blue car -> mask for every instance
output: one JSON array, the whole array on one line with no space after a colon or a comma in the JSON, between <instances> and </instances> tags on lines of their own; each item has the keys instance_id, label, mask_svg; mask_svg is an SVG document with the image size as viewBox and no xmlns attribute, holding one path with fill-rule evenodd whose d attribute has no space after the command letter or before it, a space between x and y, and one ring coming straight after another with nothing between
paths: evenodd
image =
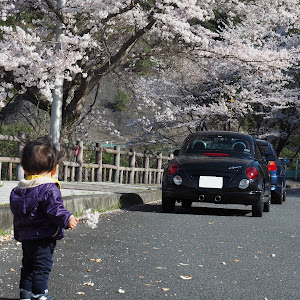
<instances>
[{"instance_id":1,"label":"blue car","mask_svg":"<svg viewBox=\"0 0 300 300\"><path fill-rule=\"evenodd\" d=\"M288 164L288 160L284 159L279 159L277 154L273 146L269 141L256 139L258 145L263 156L267 157L266 156L270 154L274 155L276 159L273 161L268 161L268 168L271 175L271 204L282 204L282 202L286 200L286 180L285 165Z\"/></svg>"}]
</instances>

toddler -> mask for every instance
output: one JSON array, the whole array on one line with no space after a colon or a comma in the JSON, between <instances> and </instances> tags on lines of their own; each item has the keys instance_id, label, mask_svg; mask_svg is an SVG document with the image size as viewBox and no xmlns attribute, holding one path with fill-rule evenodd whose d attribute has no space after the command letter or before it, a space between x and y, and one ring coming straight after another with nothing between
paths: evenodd
<instances>
[{"instance_id":1,"label":"toddler","mask_svg":"<svg viewBox=\"0 0 300 300\"><path fill-rule=\"evenodd\" d=\"M20 300L27 300L38 299L41 300L55 300L48 292L48 280L53 264L53 254L56 244L56 240L62 239L64 235L64 229L69 228L74 229L78 223L78 219L75 217L64 207L60 190L60 183L54 178L61 155L52 142L50 137L46 136L27 143L22 151L21 164L26 175L26 180L22 179L17 186L12 190L10 198L10 207L14 217L13 221L14 227L14 238L22 243L23 256L22 263L20 283Z\"/></svg>"}]
</instances>

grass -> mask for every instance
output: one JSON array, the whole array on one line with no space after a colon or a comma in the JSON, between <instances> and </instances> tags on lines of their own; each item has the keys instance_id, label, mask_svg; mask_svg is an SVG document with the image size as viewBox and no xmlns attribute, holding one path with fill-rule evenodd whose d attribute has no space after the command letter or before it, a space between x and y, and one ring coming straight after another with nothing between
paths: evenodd
<instances>
[{"instance_id":1,"label":"grass","mask_svg":"<svg viewBox=\"0 0 300 300\"><path fill-rule=\"evenodd\" d=\"M12 229L10 230L6 230L0 229L0 237L7 236L7 235L11 235L13 231ZM1 242L1 238L0 240Z\"/></svg>"},{"instance_id":2,"label":"grass","mask_svg":"<svg viewBox=\"0 0 300 300\"><path fill-rule=\"evenodd\" d=\"M98 209L92 210L92 212L96 212L96 211L100 213L103 213L109 211L120 209L120 203L116 203L116 204L104 209ZM83 215L84 213L85 212L82 212L78 213L73 214L77 217L79 217Z\"/></svg>"},{"instance_id":3,"label":"grass","mask_svg":"<svg viewBox=\"0 0 300 300\"><path fill-rule=\"evenodd\" d=\"M102 209L96 210L100 213L101 213L114 210L119 209L120 209L120 203L118 203L114 205L109 207L106 209Z\"/></svg>"}]
</instances>

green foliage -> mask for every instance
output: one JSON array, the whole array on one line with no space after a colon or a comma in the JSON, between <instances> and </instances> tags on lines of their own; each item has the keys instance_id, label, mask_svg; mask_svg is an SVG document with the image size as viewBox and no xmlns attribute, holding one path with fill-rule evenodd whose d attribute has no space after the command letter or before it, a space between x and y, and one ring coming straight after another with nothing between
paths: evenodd
<instances>
[{"instance_id":1,"label":"green foliage","mask_svg":"<svg viewBox=\"0 0 300 300\"><path fill-rule=\"evenodd\" d=\"M296 34L296 35L300 35L300 29L294 28L293 28L289 30L289 34L291 35Z\"/></svg>"},{"instance_id":2,"label":"green foliage","mask_svg":"<svg viewBox=\"0 0 300 300\"><path fill-rule=\"evenodd\" d=\"M114 154L108 153L103 152L102 160L103 164L107 164L114 165ZM120 162L120 166L124 167L128 167L129 165L129 164L128 160L125 160L125 159L121 157Z\"/></svg>"},{"instance_id":3,"label":"green foliage","mask_svg":"<svg viewBox=\"0 0 300 300\"><path fill-rule=\"evenodd\" d=\"M172 145L168 143L160 142L156 142L158 143L150 143L139 146L141 147L136 146L135 149L136 152L144 153L144 151L146 151L151 155L155 156L159 153L162 153L163 156L167 156L175 150L173 145ZM149 167L152 168L157 168L157 161L155 158L151 158ZM136 160L136 164L141 167L143 166L144 162L144 158L142 157L137 157ZM167 161L163 161L163 165L165 165Z\"/></svg>"},{"instance_id":4,"label":"green foliage","mask_svg":"<svg viewBox=\"0 0 300 300\"><path fill-rule=\"evenodd\" d=\"M150 154L156 155L156 154L161 152L163 156L164 155L165 156L174 151L173 146L168 143L157 142L153 144L151 144L143 145L141 151L149 151Z\"/></svg>"},{"instance_id":5,"label":"green foliage","mask_svg":"<svg viewBox=\"0 0 300 300\"><path fill-rule=\"evenodd\" d=\"M127 109L127 105L131 98L130 97L126 92L120 89L118 89L117 92L117 100L113 107L116 111L125 111Z\"/></svg>"},{"instance_id":6,"label":"green foliage","mask_svg":"<svg viewBox=\"0 0 300 300\"><path fill-rule=\"evenodd\" d=\"M9 16L6 21L0 20L0 26L13 26L11 25L15 24L16 21L14 17L10 16Z\"/></svg>"},{"instance_id":7,"label":"green foliage","mask_svg":"<svg viewBox=\"0 0 300 300\"><path fill-rule=\"evenodd\" d=\"M154 5L155 4L155 0L145 0L147 1L142 1L140 4L141 7L146 11L150 11Z\"/></svg>"},{"instance_id":8,"label":"green foliage","mask_svg":"<svg viewBox=\"0 0 300 300\"><path fill-rule=\"evenodd\" d=\"M294 158L295 154L295 152L291 150L286 147L280 152L279 157L286 158ZM295 158L300 158L300 154L298 153Z\"/></svg>"},{"instance_id":9,"label":"green foliage","mask_svg":"<svg viewBox=\"0 0 300 300\"><path fill-rule=\"evenodd\" d=\"M6 21L0 20L0 26L14 26L15 22L16 22L15 19L16 18L14 18L10 16L11 17L8 17ZM0 40L3 40L2 30L0 30Z\"/></svg>"},{"instance_id":10,"label":"green foliage","mask_svg":"<svg viewBox=\"0 0 300 300\"><path fill-rule=\"evenodd\" d=\"M188 21L192 25L196 25L198 24L208 29L213 32L219 32L223 30L226 24L228 25L231 21L234 26L241 22L241 19L237 16L230 20L228 16L225 12L220 9L214 11L214 18L204 22L199 20L196 17Z\"/></svg>"},{"instance_id":11,"label":"green foliage","mask_svg":"<svg viewBox=\"0 0 300 300\"><path fill-rule=\"evenodd\" d=\"M107 153L103 152L102 156L102 160L103 164L108 164L113 165L114 163L114 155L110 153Z\"/></svg>"},{"instance_id":12,"label":"green foliage","mask_svg":"<svg viewBox=\"0 0 300 300\"><path fill-rule=\"evenodd\" d=\"M281 157L292 159L290 158L300 158L300 153L299 151L300 147L299 143L300 135L298 134L293 134L289 139L288 145L284 147L280 153L277 154Z\"/></svg>"},{"instance_id":13,"label":"green foliage","mask_svg":"<svg viewBox=\"0 0 300 300\"><path fill-rule=\"evenodd\" d=\"M242 117L238 119L239 123L243 129L247 132L252 128L256 128L258 127L258 123L260 123L263 116L258 116L254 114L249 114L247 115Z\"/></svg>"},{"instance_id":14,"label":"green foliage","mask_svg":"<svg viewBox=\"0 0 300 300\"><path fill-rule=\"evenodd\" d=\"M121 204L119 203L117 203L113 205L108 207L109 208L103 209L99 209L97 210L100 214L101 213L109 211L116 210L121 208Z\"/></svg>"},{"instance_id":15,"label":"green foliage","mask_svg":"<svg viewBox=\"0 0 300 300\"><path fill-rule=\"evenodd\" d=\"M0 236L5 236L14 234L12 232L12 230L6 230L0 229Z\"/></svg>"},{"instance_id":16,"label":"green foliage","mask_svg":"<svg viewBox=\"0 0 300 300\"><path fill-rule=\"evenodd\" d=\"M93 151L84 151L83 155L83 159L84 163L94 163L96 162L95 157L95 152ZM102 156L102 163L105 164L114 165L114 154L110 153L107 153L103 151ZM120 166L127 167L129 166L129 162L123 158L121 156L120 165Z\"/></svg>"},{"instance_id":17,"label":"green foliage","mask_svg":"<svg viewBox=\"0 0 300 300\"><path fill-rule=\"evenodd\" d=\"M12 125L0 125L0 134L5 135L17 136L19 132L23 132L27 134L31 134L32 132L32 127L29 125L21 123L15 123Z\"/></svg>"},{"instance_id":18,"label":"green foliage","mask_svg":"<svg viewBox=\"0 0 300 300\"><path fill-rule=\"evenodd\" d=\"M156 63L150 58L152 57L148 57L143 59L142 59L137 62L136 67L136 72L140 75L144 75L148 74L153 67L155 67Z\"/></svg>"},{"instance_id":19,"label":"green foliage","mask_svg":"<svg viewBox=\"0 0 300 300\"><path fill-rule=\"evenodd\" d=\"M0 134L4 135L17 136L19 132L23 132L28 133L32 132L32 128L28 125L20 124L16 124L12 125L0 125ZM16 142L8 141L0 141L0 155L3 156L12 157L16 157L17 155L17 144Z\"/></svg>"},{"instance_id":20,"label":"green foliage","mask_svg":"<svg viewBox=\"0 0 300 300\"><path fill-rule=\"evenodd\" d=\"M13 125L0 125L0 134L4 135L17 136L19 132L31 133L31 128L29 125L19 124L15 124ZM0 141L0 156L5 157L17 157L17 150L18 145L16 142L10 141ZM9 166L8 163L3 163L1 172L3 181L4 180L8 180L8 170ZM15 179L16 174L15 173L15 169L13 166L13 178Z\"/></svg>"},{"instance_id":21,"label":"green foliage","mask_svg":"<svg viewBox=\"0 0 300 300\"><path fill-rule=\"evenodd\" d=\"M153 59L151 55L152 45L151 47L151 42L148 40L144 39L140 44L141 50L141 54L139 58L135 64L134 71L135 72L140 75L146 75L150 73L151 71L157 64Z\"/></svg>"}]
</instances>

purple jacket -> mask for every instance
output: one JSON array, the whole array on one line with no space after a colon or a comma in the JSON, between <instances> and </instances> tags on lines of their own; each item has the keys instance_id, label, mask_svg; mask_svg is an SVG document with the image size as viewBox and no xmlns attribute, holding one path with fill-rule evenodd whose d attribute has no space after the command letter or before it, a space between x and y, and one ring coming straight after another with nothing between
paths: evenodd
<instances>
[{"instance_id":1,"label":"purple jacket","mask_svg":"<svg viewBox=\"0 0 300 300\"><path fill-rule=\"evenodd\" d=\"M19 241L43 239L46 238L51 238L56 240L64 238L64 228L67 228L71 214L68 210L64 208L61 193L56 183L50 178L40 177L30 180L21 180L18 185L18 186L13 189L10 196L10 207L13 214L14 234L15 239Z\"/></svg>"}]
</instances>

